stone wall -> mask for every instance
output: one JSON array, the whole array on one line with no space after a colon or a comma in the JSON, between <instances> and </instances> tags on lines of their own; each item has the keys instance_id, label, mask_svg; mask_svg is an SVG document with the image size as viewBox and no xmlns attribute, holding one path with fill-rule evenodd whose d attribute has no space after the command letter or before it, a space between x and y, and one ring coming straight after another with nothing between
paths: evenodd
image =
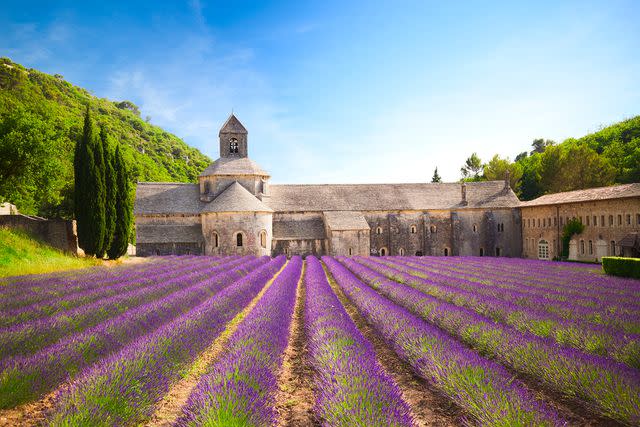
<instances>
[{"instance_id":1,"label":"stone wall","mask_svg":"<svg viewBox=\"0 0 640 427\"><path fill-rule=\"evenodd\" d=\"M135 248L135 252L136 256L170 255L203 255L203 243L190 243L168 242L166 243L138 243Z\"/></svg>"},{"instance_id":2,"label":"stone wall","mask_svg":"<svg viewBox=\"0 0 640 427\"><path fill-rule=\"evenodd\" d=\"M75 220L62 220L37 218L18 214L16 215L0 215L0 226L16 229L24 230L50 245L65 252L78 255L78 244L76 226Z\"/></svg>"},{"instance_id":3,"label":"stone wall","mask_svg":"<svg viewBox=\"0 0 640 427\"><path fill-rule=\"evenodd\" d=\"M370 234L369 230L331 230L328 238L329 242L329 254L333 256L352 256L361 255L366 256L370 255Z\"/></svg>"},{"instance_id":4,"label":"stone wall","mask_svg":"<svg viewBox=\"0 0 640 427\"><path fill-rule=\"evenodd\" d=\"M540 243L546 242L549 247L548 259L552 259L561 255L561 239L563 228L569 218L580 218L585 228L581 234L573 237L570 248L570 259L585 261L600 261L602 256L621 255L622 251L619 245L620 240L628 234L640 231L640 198L628 198L630 199L606 200L577 203L570 203L546 206L540 206L522 207L523 256L527 258L539 258Z\"/></svg>"},{"instance_id":5,"label":"stone wall","mask_svg":"<svg viewBox=\"0 0 640 427\"><path fill-rule=\"evenodd\" d=\"M223 212L225 213L207 213L202 215L202 229L205 241L205 255L216 255L220 254L229 255L235 254L242 255L253 255L258 256L271 255L272 239L272 213ZM242 233L242 246L237 245L237 233ZM260 232L266 232L266 238L263 246L260 238ZM218 241L216 246L216 234Z\"/></svg>"}]
</instances>

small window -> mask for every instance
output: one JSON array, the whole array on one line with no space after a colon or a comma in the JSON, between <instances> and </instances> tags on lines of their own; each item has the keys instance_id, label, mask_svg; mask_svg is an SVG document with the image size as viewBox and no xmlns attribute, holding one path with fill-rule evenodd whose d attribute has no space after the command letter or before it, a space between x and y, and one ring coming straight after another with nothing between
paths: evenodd
<instances>
[{"instance_id":1,"label":"small window","mask_svg":"<svg viewBox=\"0 0 640 427\"><path fill-rule=\"evenodd\" d=\"M229 152L233 154L237 154L238 152L239 147L238 146L238 142L236 138L231 138L229 141Z\"/></svg>"},{"instance_id":2,"label":"small window","mask_svg":"<svg viewBox=\"0 0 640 427\"><path fill-rule=\"evenodd\" d=\"M622 215L620 214L618 214L618 226L621 226L622 224Z\"/></svg>"},{"instance_id":3,"label":"small window","mask_svg":"<svg viewBox=\"0 0 640 427\"><path fill-rule=\"evenodd\" d=\"M398 251L398 255L400 256L404 256L405 254L405 252L403 248L400 248Z\"/></svg>"},{"instance_id":4,"label":"small window","mask_svg":"<svg viewBox=\"0 0 640 427\"><path fill-rule=\"evenodd\" d=\"M430 228L430 232L432 233L436 233L437 229L435 225L431 225Z\"/></svg>"},{"instance_id":5,"label":"small window","mask_svg":"<svg viewBox=\"0 0 640 427\"><path fill-rule=\"evenodd\" d=\"M527 225L530 229L531 227L531 220L529 219L527 219Z\"/></svg>"},{"instance_id":6,"label":"small window","mask_svg":"<svg viewBox=\"0 0 640 427\"><path fill-rule=\"evenodd\" d=\"M540 228L541 222L540 223L540 218L538 218L537 223L537 227Z\"/></svg>"},{"instance_id":7,"label":"small window","mask_svg":"<svg viewBox=\"0 0 640 427\"><path fill-rule=\"evenodd\" d=\"M597 216L594 215L593 218L593 225L594 227L597 226Z\"/></svg>"},{"instance_id":8,"label":"small window","mask_svg":"<svg viewBox=\"0 0 640 427\"><path fill-rule=\"evenodd\" d=\"M214 248L218 248L219 246L219 237L217 233L215 231L213 234L213 244Z\"/></svg>"},{"instance_id":9,"label":"small window","mask_svg":"<svg viewBox=\"0 0 640 427\"><path fill-rule=\"evenodd\" d=\"M415 225L411 225L410 229L410 233L412 234L416 234L417 230L417 227Z\"/></svg>"},{"instance_id":10,"label":"small window","mask_svg":"<svg viewBox=\"0 0 640 427\"><path fill-rule=\"evenodd\" d=\"M593 253L593 244L592 240L589 240L588 242L589 254L592 255Z\"/></svg>"},{"instance_id":11,"label":"small window","mask_svg":"<svg viewBox=\"0 0 640 427\"><path fill-rule=\"evenodd\" d=\"M636 225L640 225L640 214L636 214Z\"/></svg>"},{"instance_id":12,"label":"small window","mask_svg":"<svg viewBox=\"0 0 640 427\"><path fill-rule=\"evenodd\" d=\"M349 248L348 251L349 256L352 256L353 254L353 249L351 248Z\"/></svg>"},{"instance_id":13,"label":"small window","mask_svg":"<svg viewBox=\"0 0 640 427\"><path fill-rule=\"evenodd\" d=\"M553 225L556 226L557 226L557 217L554 217L553 220Z\"/></svg>"},{"instance_id":14,"label":"small window","mask_svg":"<svg viewBox=\"0 0 640 427\"><path fill-rule=\"evenodd\" d=\"M615 241L612 240L610 243L610 255L615 256L616 252L615 251L615 245L616 247Z\"/></svg>"},{"instance_id":15,"label":"small window","mask_svg":"<svg viewBox=\"0 0 640 427\"><path fill-rule=\"evenodd\" d=\"M264 230L263 229L260 233L260 244L262 248L266 248L267 246L267 232Z\"/></svg>"},{"instance_id":16,"label":"small window","mask_svg":"<svg viewBox=\"0 0 640 427\"><path fill-rule=\"evenodd\" d=\"M543 240L540 240L538 244L538 258L544 260L548 260L549 258L549 245L547 241Z\"/></svg>"},{"instance_id":17,"label":"small window","mask_svg":"<svg viewBox=\"0 0 640 427\"><path fill-rule=\"evenodd\" d=\"M605 216L603 215L601 215L600 220L600 226L603 227L605 226Z\"/></svg>"},{"instance_id":18,"label":"small window","mask_svg":"<svg viewBox=\"0 0 640 427\"><path fill-rule=\"evenodd\" d=\"M501 255L501 248L497 247L496 247L495 251L496 255L496 257L500 257Z\"/></svg>"},{"instance_id":19,"label":"small window","mask_svg":"<svg viewBox=\"0 0 640 427\"><path fill-rule=\"evenodd\" d=\"M242 247L243 245L243 237L242 233L237 233L236 236L236 243L237 247Z\"/></svg>"},{"instance_id":20,"label":"small window","mask_svg":"<svg viewBox=\"0 0 640 427\"><path fill-rule=\"evenodd\" d=\"M546 227L546 218L543 218L543 228Z\"/></svg>"},{"instance_id":21,"label":"small window","mask_svg":"<svg viewBox=\"0 0 640 427\"><path fill-rule=\"evenodd\" d=\"M382 227L378 226L376 229L376 233L377 235L381 235L382 233Z\"/></svg>"},{"instance_id":22,"label":"small window","mask_svg":"<svg viewBox=\"0 0 640 427\"><path fill-rule=\"evenodd\" d=\"M631 216L632 215L628 214L626 216L626 223L627 225L631 225Z\"/></svg>"},{"instance_id":23,"label":"small window","mask_svg":"<svg viewBox=\"0 0 640 427\"><path fill-rule=\"evenodd\" d=\"M590 216L587 216L586 219L586 226L589 226L590 224Z\"/></svg>"},{"instance_id":24,"label":"small window","mask_svg":"<svg viewBox=\"0 0 640 427\"><path fill-rule=\"evenodd\" d=\"M479 252L480 256L480 257L484 256L484 248L480 248Z\"/></svg>"},{"instance_id":25,"label":"small window","mask_svg":"<svg viewBox=\"0 0 640 427\"><path fill-rule=\"evenodd\" d=\"M550 228L551 226L551 217L549 217L547 223Z\"/></svg>"},{"instance_id":26,"label":"small window","mask_svg":"<svg viewBox=\"0 0 640 427\"><path fill-rule=\"evenodd\" d=\"M583 218L581 215L579 218L580 223L584 224Z\"/></svg>"},{"instance_id":27,"label":"small window","mask_svg":"<svg viewBox=\"0 0 640 427\"><path fill-rule=\"evenodd\" d=\"M477 231L477 225L475 224L473 224L473 232L476 233Z\"/></svg>"},{"instance_id":28,"label":"small window","mask_svg":"<svg viewBox=\"0 0 640 427\"><path fill-rule=\"evenodd\" d=\"M210 185L209 181L205 181L204 184L204 194L209 194L210 192Z\"/></svg>"},{"instance_id":29,"label":"small window","mask_svg":"<svg viewBox=\"0 0 640 427\"><path fill-rule=\"evenodd\" d=\"M585 244L584 240L580 240L580 252L583 256L585 253Z\"/></svg>"},{"instance_id":30,"label":"small window","mask_svg":"<svg viewBox=\"0 0 640 427\"><path fill-rule=\"evenodd\" d=\"M449 256L449 250L448 248L444 248L444 252L443 250L444 256Z\"/></svg>"},{"instance_id":31,"label":"small window","mask_svg":"<svg viewBox=\"0 0 640 427\"><path fill-rule=\"evenodd\" d=\"M609 226L613 226L614 224L614 219L613 215L609 215Z\"/></svg>"}]
</instances>

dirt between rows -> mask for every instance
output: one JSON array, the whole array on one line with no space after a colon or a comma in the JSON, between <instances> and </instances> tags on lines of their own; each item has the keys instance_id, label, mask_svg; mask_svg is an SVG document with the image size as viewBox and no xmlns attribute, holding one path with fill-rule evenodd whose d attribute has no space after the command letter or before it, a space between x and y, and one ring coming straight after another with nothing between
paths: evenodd
<instances>
[{"instance_id":1,"label":"dirt between rows","mask_svg":"<svg viewBox=\"0 0 640 427\"><path fill-rule=\"evenodd\" d=\"M391 376L400 388L403 399L408 403L417 426L421 427L426 426L454 426L463 425L464 412L448 398L442 394L430 384L415 374L410 365L399 358L395 352L374 329L370 326L333 279L329 272L325 267L325 273L333 290L358 329L373 346L379 362L387 373Z\"/></svg>"}]
</instances>

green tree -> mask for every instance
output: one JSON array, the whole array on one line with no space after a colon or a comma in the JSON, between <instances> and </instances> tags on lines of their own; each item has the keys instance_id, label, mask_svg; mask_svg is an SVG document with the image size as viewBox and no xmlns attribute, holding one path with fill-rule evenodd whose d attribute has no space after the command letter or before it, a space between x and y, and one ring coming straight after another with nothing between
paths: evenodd
<instances>
[{"instance_id":1,"label":"green tree","mask_svg":"<svg viewBox=\"0 0 640 427\"><path fill-rule=\"evenodd\" d=\"M466 159L465 163L460 170L462 175L462 180L470 180L475 181L479 180L482 174L483 168L482 162L478 155L474 152L470 157Z\"/></svg>"},{"instance_id":2,"label":"green tree","mask_svg":"<svg viewBox=\"0 0 640 427\"><path fill-rule=\"evenodd\" d=\"M90 212L94 226L95 254L97 258L103 258L108 248L105 247L106 237L106 199L107 195L106 182L106 174L105 159L103 142L101 135L93 140L94 168L90 171L91 195L93 210Z\"/></svg>"},{"instance_id":3,"label":"green tree","mask_svg":"<svg viewBox=\"0 0 640 427\"><path fill-rule=\"evenodd\" d=\"M90 221L89 211L90 205L90 189L89 185L90 175L89 170L93 168L94 158L91 148L91 142L94 138L93 133L93 125L89 106L87 105L84 119L84 123L82 135L76 144L74 156L74 214L76 222L79 246L87 253L94 252L94 246Z\"/></svg>"},{"instance_id":4,"label":"green tree","mask_svg":"<svg viewBox=\"0 0 640 427\"><path fill-rule=\"evenodd\" d=\"M523 173L518 190L518 195L521 200L531 200L543 195L543 189L541 184L540 169L540 154L537 153L532 156L521 159L518 163L522 166Z\"/></svg>"},{"instance_id":5,"label":"green tree","mask_svg":"<svg viewBox=\"0 0 640 427\"><path fill-rule=\"evenodd\" d=\"M484 175L487 180L504 180L508 170L510 179L510 187L517 191L523 174L523 169L521 165L517 163L512 163L508 158L504 159L500 158L500 156L496 154L484 167Z\"/></svg>"},{"instance_id":6,"label":"green tree","mask_svg":"<svg viewBox=\"0 0 640 427\"><path fill-rule=\"evenodd\" d=\"M575 235L581 234L584 230L584 226L579 219L573 218L564 225L561 240L562 238L562 257L567 258L569 254L569 250L570 242L571 238Z\"/></svg>"},{"instance_id":7,"label":"green tree","mask_svg":"<svg viewBox=\"0 0 640 427\"><path fill-rule=\"evenodd\" d=\"M110 259L116 259L127 253L127 249L132 228L133 210L128 173L127 168L120 149L120 145L118 145L115 152L115 166L117 187L116 196L116 224L112 242L107 254Z\"/></svg>"},{"instance_id":8,"label":"green tree","mask_svg":"<svg viewBox=\"0 0 640 427\"><path fill-rule=\"evenodd\" d=\"M441 178L438 172L438 168L436 167L433 174L431 182L434 183L438 183L442 182Z\"/></svg>"},{"instance_id":9,"label":"green tree","mask_svg":"<svg viewBox=\"0 0 640 427\"><path fill-rule=\"evenodd\" d=\"M104 248L105 252L109 249L114 235L116 223L116 209L117 187L117 176L115 168L115 152L110 143L110 139L103 125L101 129L100 136L102 142L105 160L105 185L106 189L105 210L105 235Z\"/></svg>"},{"instance_id":10,"label":"green tree","mask_svg":"<svg viewBox=\"0 0 640 427\"><path fill-rule=\"evenodd\" d=\"M555 141L551 140L547 140L540 138L534 140L532 144L533 150L531 151L531 155L535 154L536 153L543 153L547 147L549 147L555 145Z\"/></svg>"}]
</instances>

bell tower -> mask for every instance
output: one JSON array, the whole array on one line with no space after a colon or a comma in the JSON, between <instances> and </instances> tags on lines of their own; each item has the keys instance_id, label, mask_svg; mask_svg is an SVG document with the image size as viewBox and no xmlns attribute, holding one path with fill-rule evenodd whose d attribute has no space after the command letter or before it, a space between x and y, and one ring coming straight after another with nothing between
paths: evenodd
<instances>
[{"instance_id":1,"label":"bell tower","mask_svg":"<svg viewBox=\"0 0 640 427\"><path fill-rule=\"evenodd\" d=\"M248 157L247 137L248 133L246 129L233 113L232 113L219 131L220 149L220 158L244 158Z\"/></svg>"}]
</instances>

